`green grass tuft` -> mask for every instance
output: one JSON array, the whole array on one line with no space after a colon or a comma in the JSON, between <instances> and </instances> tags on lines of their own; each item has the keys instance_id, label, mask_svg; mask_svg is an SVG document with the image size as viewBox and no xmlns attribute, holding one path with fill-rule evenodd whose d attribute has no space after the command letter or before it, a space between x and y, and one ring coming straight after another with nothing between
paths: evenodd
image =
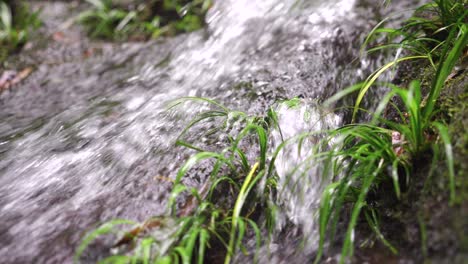
<instances>
[{"instance_id":1,"label":"green grass tuft","mask_svg":"<svg viewBox=\"0 0 468 264\"><path fill-rule=\"evenodd\" d=\"M11 5L8 4L9 2L0 1L0 64L4 61L10 53L13 53L23 46L27 41L32 31L40 26L39 12L30 12L28 6L22 2L16 2Z\"/></svg>"},{"instance_id":2,"label":"green grass tuft","mask_svg":"<svg viewBox=\"0 0 468 264\"><path fill-rule=\"evenodd\" d=\"M162 35L174 35L178 33L190 32L201 28L204 24L204 18L208 10L212 5L211 0L170 0L149 1L134 8L128 8L114 4L112 0L85 0L91 4L92 8L80 14L78 19L86 28L91 37L96 38L116 40L157 38Z\"/></svg>"},{"instance_id":3,"label":"green grass tuft","mask_svg":"<svg viewBox=\"0 0 468 264\"><path fill-rule=\"evenodd\" d=\"M335 102L359 89L353 112L353 121L355 121L358 112L363 110L359 106L366 93L383 72L406 60L419 59L428 59L436 71L428 96L423 100L420 81L411 82L407 90L391 84L384 84L391 88L374 112L371 124L351 124L337 130L344 137L343 147L332 155L332 165L337 159L346 161L346 169L340 176L338 181L331 183L323 194L320 212L320 244L316 262L320 260L324 246L327 231L331 229L331 233L328 237L332 240L338 217L345 202L352 202L353 206L344 241L340 263L353 255L353 231L360 213L364 209L367 221L376 235L392 252L397 252L378 230L375 216L369 218L369 212L375 214L374 209L366 203L366 196L370 190L377 190L380 182L387 180L393 182L395 195L398 199L401 195L398 171L401 167L406 175L406 182L410 181L413 157L417 157L438 142L434 142L428 135L438 133L445 147L445 155L449 172L450 203L453 204L455 197L454 165L451 142L446 126L433 119L434 107L449 75L466 47L468 39L465 18L467 13L460 1L436 1L420 8L417 12L431 12L432 16L425 18L414 16L400 29L379 28L384 22L380 23L371 31L364 44L368 45L375 34L388 34L388 40L398 40L400 41L371 48L369 52L379 51L390 48L402 49L413 55L395 59L375 72L363 83L345 89L329 99L327 103ZM384 119L380 113L390 105L400 115L401 123ZM401 110L389 101L396 96L403 102ZM384 168L391 168L389 174Z\"/></svg>"}]
</instances>

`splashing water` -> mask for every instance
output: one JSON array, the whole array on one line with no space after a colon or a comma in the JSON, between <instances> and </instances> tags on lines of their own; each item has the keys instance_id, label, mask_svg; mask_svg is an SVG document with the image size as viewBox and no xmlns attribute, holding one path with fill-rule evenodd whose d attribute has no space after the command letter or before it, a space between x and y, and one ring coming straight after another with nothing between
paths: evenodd
<instances>
[{"instance_id":1,"label":"splashing water","mask_svg":"<svg viewBox=\"0 0 468 264\"><path fill-rule=\"evenodd\" d=\"M332 141L329 146L323 146L316 148L322 136L320 133L332 129L337 128L341 121L340 117L331 113L320 111L320 108L312 106L306 104L293 109L282 104L278 111L279 123L281 130L282 137L277 131L273 136L273 140L275 144L276 149L282 141L281 138L289 139L304 133L312 133L317 132L316 136L312 136L298 142L292 142L292 144L288 144L278 157L275 166L279 176L279 203L285 205L281 207L286 218L295 225L302 227L302 233L306 234L305 237L309 237L315 249L318 241L318 230L316 224L316 219L320 201L321 194L324 188L329 182L330 177L326 177L322 162L313 155L325 150L333 145ZM281 228L287 223L278 223Z\"/></svg>"}]
</instances>

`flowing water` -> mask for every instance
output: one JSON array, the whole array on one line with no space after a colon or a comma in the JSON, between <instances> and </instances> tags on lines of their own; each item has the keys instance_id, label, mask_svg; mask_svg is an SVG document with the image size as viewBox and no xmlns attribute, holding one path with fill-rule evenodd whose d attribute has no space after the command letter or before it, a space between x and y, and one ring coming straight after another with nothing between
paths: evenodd
<instances>
[{"instance_id":1,"label":"flowing water","mask_svg":"<svg viewBox=\"0 0 468 264\"><path fill-rule=\"evenodd\" d=\"M174 140L192 115L201 110L199 106L187 105L178 111L167 111L167 101L184 96L200 96L213 98L234 109L260 114L277 100L299 96L306 106L298 110L280 110L281 124L287 134L335 126L341 122L341 116L331 116L319 124L308 120L300 122L304 109L317 113L309 102L327 98L338 90L365 78L382 61L380 57L359 59L359 49L366 32L389 12L380 5L382 1L352 0L310 1L284 0L224 0L215 2L207 17L207 28L194 33L148 43L129 43L81 61L64 60L54 63L46 63L37 58L37 69L22 85L0 95L0 259L2 263L70 263L77 246L85 233L102 222L117 218L123 218L142 221L151 216L164 214L171 183L163 178L174 178L176 171L192 152L174 145ZM281 215L282 219L293 223L309 234L316 234L313 216L319 197L319 188L316 180L312 179L302 185L301 199L286 187ZM285 239L276 241L261 250L278 253L262 257L261 262L296 262L287 257L299 255L297 241ZM298 158L286 151L277 164L280 176L285 175ZM192 175L184 180L187 185L200 186L207 175L201 173ZM280 226L280 231L293 237L298 228ZM312 254L316 244L312 241L303 255ZM395 9L401 10L406 2L392 1ZM297 263L304 261L297 257Z\"/></svg>"}]
</instances>

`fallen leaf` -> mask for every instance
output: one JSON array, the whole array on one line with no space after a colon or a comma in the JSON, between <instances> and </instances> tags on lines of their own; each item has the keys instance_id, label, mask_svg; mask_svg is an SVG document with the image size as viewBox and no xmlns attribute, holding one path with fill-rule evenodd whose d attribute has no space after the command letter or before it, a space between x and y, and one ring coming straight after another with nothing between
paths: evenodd
<instances>
[{"instance_id":1,"label":"fallen leaf","mask_svg":"<svg viewBox=\"0 0 468 264\"><path fill-rule=\"evenodd\" d=\"M0 91L5 90L3 89L8 89L11 85L11 81L14 79L17 74L17 72L15 71L4 71L1 76L0 79Z\"/></svg>"},{"instance_id":2,"label":"fallen leaf","mask_svg":"<svg viewBox=\"0 0 468 264\"><path fill-rule=\"evenodd\" d=\"M32 73L33 69L32 67L27 67L18 73L15 78L11 81L11 84L14 85L20 82L24 79L26 78Z\"/></svg>"},{"instance_id":3,"label":"fallen leaf","mask_svg":"<svg viewBox=\"0 0 468 264\"><path fill-rule=\"evenodd\" d=\"M28 67L19 72L13 71L4 71L0 78L0 91L8 89L14 85L19 83L26 78L32 73L33 69L32 67Z\"/></svg>"}]
</instances>

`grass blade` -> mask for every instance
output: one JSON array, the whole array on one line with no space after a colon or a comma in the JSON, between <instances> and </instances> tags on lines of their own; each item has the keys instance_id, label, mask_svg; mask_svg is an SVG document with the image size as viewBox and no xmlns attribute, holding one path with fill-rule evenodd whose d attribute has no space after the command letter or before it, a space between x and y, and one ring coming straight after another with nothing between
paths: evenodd
<instances>
[{"instance_id":1,"label":"grass blade","mask_svg":"<svg viewBox=\"0 0 468 264\"><path fill-rule=\"evenodd\" d=\"M456 63L460 57L461 52L466 48L468 41L468 24L463 24L459 26L458 34L456 28L451 30L449 36L446 41L449 43L458 35L458 37L455 41L453 47L449 52L450 45L446 45L442 58L445 58L439 65L438 69L431 88L427 103L423 110L423 115L426 120L429 119L432 114L433 109L447 78L451 72ZM446 57L445 56L448 53Z\"/></svg>"},{"instance_id":2,"label":"grass blade","mask_svg":"<svg viewBox=\"0 0 468 264\"><path fill-rule=\"evenodd\" d=\"M450 199L450 204L453 205L456 197L455 184L454 160L452 146L450 138L447 127L444 125L440 123L436 122L433 123L437 130L438 130L442 140L444 144L446 157L447 166L449 170L449 177Z\"/></svg>"},{"instance_id":3,"label":"grass blade","mask_svg":"<svg viewBox=\"0 0 468 264\"><path fill-rule=\"evenodd\" d=\"M237 229L239 219L242 207L248 194L247 190L249 189L252 180L255 172L260 164L258 162L253 165L251 170L247 176L242 186L235 204L232 216L231 230L230 234L230 238L229 242L228 249L225 260L225 264L230 264L231 258L235 252L235 243L236 237L235 233Z\"/></svg>"},{"instance_id":4,"label":"grass blade","mask_svg":"<svg viewBox=\"0 0 468 264\"><path fill-rule=\"evenodd\" d=\"M107 234L115 232L115 226L122 225L133 225L136 223L135 222L128 220L121 219L117 219L106 223L102 225L98 228L87 235L86 236L81 243L78 248L75 255L74 260L75 263L78 263L80 258L84 251L96 238L105 234Z\"/></svg>"},{"instance_id":5,"label":"grass blade","mask_svg":"<svg viewBox=\"0 0 468 264\"><path fill-rule=\"evenodd\" d=\"M420 59L426 59L429 57L427 56L410 56L406 57L400 58L389 63L388 63L375 72L364 82L363 86L360 90L357 98L353 112L352 118L352 122L355 122L356 118L356 115L359 108L361 102L364 96L368 90L375 82L380 75L387 70L397 64L403 61L409 60Z\"/></svg>"}]
</instances>

